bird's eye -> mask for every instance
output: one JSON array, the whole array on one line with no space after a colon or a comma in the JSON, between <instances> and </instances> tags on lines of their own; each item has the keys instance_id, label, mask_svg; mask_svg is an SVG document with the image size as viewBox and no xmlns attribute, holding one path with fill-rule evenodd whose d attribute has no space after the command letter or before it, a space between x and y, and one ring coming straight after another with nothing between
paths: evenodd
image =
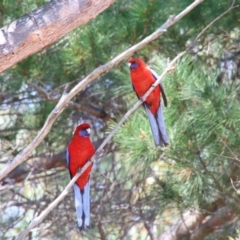
<instances>
[{"instance_id":1,"label":"bird's eye","mask_svg":"<svg viewBox=\"0 0 240 240\"><path fill-rule=\"evenodd\" d=\"M88 129L84 129L80 130L79 135L85 137L89 137L90 135L90 130L91 132L90 128L86 128Z\"/></svg>"}]
</instances>

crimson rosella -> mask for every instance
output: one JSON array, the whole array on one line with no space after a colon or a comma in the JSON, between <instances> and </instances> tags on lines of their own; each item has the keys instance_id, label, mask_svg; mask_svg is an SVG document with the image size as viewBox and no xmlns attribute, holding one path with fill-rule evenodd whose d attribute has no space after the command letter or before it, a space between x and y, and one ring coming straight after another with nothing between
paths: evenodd
<instances>
[{"instance_id":1,"label":"crimson rosella","mask_svg":"<svg viewBox=\"0 0 240 240\"><path fill-rule=\"evenodd\" d=\"M67 165L70 173L71 178L84 166L93 155L95 150L93 144L90 139L90 125L87 123L82 123L77 127L71 140L67 148L66 157L67 161ZM74 185L74 192L75 204L77 216L78 225L81 230L85 229L90 226L90 182L89 182L91 167L92 169L92 163L83 173L77 180Z\"/></svg>"},{"instance_id":2,"label":"crimson rosella","mask_svg":"<svg viewBox=\"0 0 240 240\"><path fill-rule=\"evenodd\" d=\"M161 100L161 94L162 96L165 107L167 107L167 99L161 82L150 94L144 102L143 104L147 113L155 143L156 146L165 146L169 145L168 135L167 134L164 121ZM134 91L135 91L138 98L141 98L147 91L155 82L158 77L156 73L145 64L141 59L135 58L131 58L128 62L130 69L130 74L133 87Z\"/></svg>"}]
</instances>

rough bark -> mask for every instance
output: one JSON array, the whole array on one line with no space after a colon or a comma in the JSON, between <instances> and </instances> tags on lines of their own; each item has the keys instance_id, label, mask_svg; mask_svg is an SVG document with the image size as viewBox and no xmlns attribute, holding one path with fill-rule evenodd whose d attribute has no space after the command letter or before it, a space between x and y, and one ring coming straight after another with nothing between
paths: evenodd
<instances>
[{"instance_id":1,"label":"rough bark","mask_svg":"<svg viewBox=\"0 0 240 240\"><path fill-rule=\"evenodd\" d=\"M0 30L0 72L3 71L32 54L37 52L59 39L78 26L86 23L102 12L112 4L115 0L73 0L69 1L65 0L53 0L37 9L23 16Z\"/></svg>"}]
</instances>

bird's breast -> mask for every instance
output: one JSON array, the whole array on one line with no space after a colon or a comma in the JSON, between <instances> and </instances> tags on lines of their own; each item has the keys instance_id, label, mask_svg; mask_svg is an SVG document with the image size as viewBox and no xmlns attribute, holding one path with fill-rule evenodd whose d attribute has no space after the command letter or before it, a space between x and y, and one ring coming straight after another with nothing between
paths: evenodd
<instances>
[{"instance_id":1,"label":"bird's breast","mask_svg":"<svg viewBox=\"0 0 240 240\"><path fill-rule=\"evenodd\" d=\"M132 83L136 92L139 97L142 97L144 95L154 82L152 75L148 75L150 74L144 71L140 71L132 70L131 73L131 77Z\"/></svg>"},{"instance_id":2,"label":"bird's breast","mask_svg":"<svg viewBox=\"0 0 240 240\"><path fill-rule=\"evenodd\" d=\"M144 71L136 71L132 70L131 73L132 84L133 84L135 91L138 97L142 97L149 89L155 82L155 80L151 72L147 69ZM149 95L145 101L153 114L156 114L158 107L159 109L160 103L160 94L161 94L159 85L157 86Z\"/></svg>"},{"instance_id":3,"label":"bird's breast","mask_svg":"<svg viewBox=\"0 0 240 240\"><path fill-rule=\"evenodd\" d=\"M68 148L70 160L69 165L69 169L72 175L75 175L78 169L83 167L87 161L91 158L94 153L94 147L90 140L91 139L84 139L82 140L72 140L69 145Z\"/></svg>"}]
</instances>

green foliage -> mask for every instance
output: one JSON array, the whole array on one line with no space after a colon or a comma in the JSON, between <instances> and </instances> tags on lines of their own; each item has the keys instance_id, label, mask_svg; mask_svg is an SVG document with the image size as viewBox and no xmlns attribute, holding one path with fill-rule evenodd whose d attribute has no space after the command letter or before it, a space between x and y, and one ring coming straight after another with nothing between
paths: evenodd
<instances>
[{"instance_id":1,"label":"green foliage","mask_svg":"<svg viewBox=\"0 0 240 240\"><path fill-rule=\"evenodd\" d=\"M92 207L93 229L83 235L88 239L118 239L151 238L146 226L150 227L155 239L188 208L198 208L211 216L221 205L215 204L215 200L223 200L226 205L239 214L237 195L229 181L231 177L237 184L239 172L237 161L239 154L239 65L239 52L240 32L238 28L240 16L240 10L233 10L207 31L186 58L182 59L166 77L163 82L170 106L164 110L166 124L171 143L170 147L162 149L155 147L147 117L142 106L132 115L117 132L111 144L106 148L101 161L96 163L91 177L92 185ZM118 0L111 7L84 26L80 26L56 43L40 52L20 62L0 75L0 146L1 166L10 160L32 140L41 128L63 92L65 85L69 84L67 91L97 67L107 62L160 27L170 15L176 15L193 1L185 0L178 1L150 0ZM47 156L49 161L64 152L76 124L80 121L90 121L94 129L93 138L97 147L105 135L137 100L131 86L128 68L125 61L88 86L75 97L72 102L58 118L46 138L31 155L31 159L21 167L25 173L12 179L6 192L2 197L7 211L9 202L25 212L1 221L0 231L4 234L5 239L14 237L27 226L33 215L42 211L58 196L69 180L68 172L57 163L55 168L45 169ZM232 1L217 1L209 0L202 3L160 37L133 55L143 58L159 74L165 69L168 61L184 50L204 27L229 7ZM33 238L64 239L79 239L79 234L75 226L76 221L73 196L69 195L48 217L39 227L39 231L33 231ZM0 3L0 26L7 25L24 14L42 5L48 1L27 0L29 1L4 1ZM226 232L230 237L232 229L218 226L219 234ZM44 91L44 95L28 83L33 83ZM36 194L40 188L40 197ZM40 158L40 165L36 158Z\"/></svg>"},{"instance_id":2,"label":"green foliage","mask_svg":"<svg viewBox=\"0 0 240 240\"><path fill-rule=\"evenodd\" d=\"M236 229L236 237L230 237L229 235L229 240L239 240L240 238L240 229Z\"/></svg>"},{"instance_id":3,"label":"green foliage","mask_svg":"<svg viewBox=\"0 0 240 240\"><path fill-rule=\"evenodd\" d=\"M122 126L120 131L117 132L113 140L120 143L120 148L123 152L123 159L124 157L123 163L126 167L127 171L130 169L134 170L135 166L142 172L146 165L150 164L157 157L158 153L152 140L151 132L149 124L144 113L142 108L142 111L137 112L131 116L127 122ZM148 153L146 156L146 152Z\"/></svg>"},{"instance_id":4,"label":"green foliage","mask_svg":"<svg viewBox=\"0 0 240 240\"><path fill-rule=\"evenodd\" d=\"M240 126L238 113L240 108L239 96L236 92L237 85L233 83L231 86L221 85L217 83L215 74L211 74L205 66L200 66L198 61L188 57L179 62L174 72L169 74L167 78L164 82L165 91L168 97L169 105L164 111L166 122L171 144L169 148L161 149L155 148L146 114L143 113L143 109L139 109L121 128L115 136L114 141L118 142L122 160L128 172L132 172L137 170L142 173L140 178L146 178L149 174L149 166L158 166L160 161L164 161L161 168L156 172L164 183L168 190L166 195L158 194L154 196L158 199L160 198L163 205L177 203L181 206L191 206L196 203L204 209L209 204L224 193L227 197L230 188L228 177L232 168L232 162L229 158L233 157L231 150L238 151L238 147L240 143L239 136L239 130ZM161 70L164 65L162 58L155 57L153 66L160 66L157 71ZM153 188L158 188L158 182ZM167 175L172 177L166 178ZM169 193L171 197L169 200Z\"/></svg>"}]
</instances>

